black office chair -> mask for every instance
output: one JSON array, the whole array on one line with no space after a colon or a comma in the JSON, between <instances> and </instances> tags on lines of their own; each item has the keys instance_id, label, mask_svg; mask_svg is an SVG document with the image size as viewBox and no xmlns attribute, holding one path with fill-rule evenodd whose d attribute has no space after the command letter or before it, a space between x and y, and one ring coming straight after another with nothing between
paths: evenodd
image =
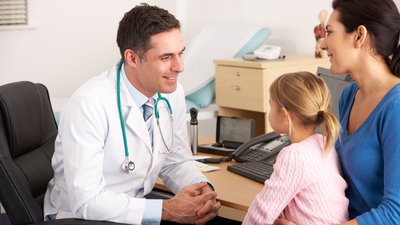
<instances>
[{"instance_id":1,"label":"black office chair","mask_svg":"<svg viewBox=\"0 0 400 225\"><path fill-rule=\"evenodd\" d=\"M98 221L91 221L76 219L65 219L49 221L44 221L43 214L43 201L48 182L52 178L53 174L51 163L51 159L54 152L54 143L57 133L57 127L52 110L48 92L44 85L25 81L6 84L0 87L0 201L4 208L12 225L20 225L35 224L46 225L57 224L80 225L84 224L97 225L116 225L117 223Z\"/></svg>"}]
</instances>

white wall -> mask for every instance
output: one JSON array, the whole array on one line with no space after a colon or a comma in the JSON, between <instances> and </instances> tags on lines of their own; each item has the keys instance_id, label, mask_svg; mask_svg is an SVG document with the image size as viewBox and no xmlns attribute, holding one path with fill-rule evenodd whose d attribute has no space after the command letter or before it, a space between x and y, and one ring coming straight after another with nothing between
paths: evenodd
<instances>
[{"instance_id":1,"label":"white wall","mask_svg":"<svg viewBox=\"0 0 400 225\"><path fill-rule=\"evenodd\" d=\"M29 0L30 20L35 27L31 29L11 30L0 30L0 85L10 82L22 80L29 80L43 83L48 87L52 97L68 97L83 82L89 78L107 69L119 59L119 55L115 39L118 23L124 13L143 0L88 0L84 1L74 0ZM313 27L318 23L317 15L321 8L330 9L330 0L309 0L305 6L304 1L290 0L273 1L269 0L250 0L242 1L220 0L176 0L172 1L152 0L147 2L158 5L167 9L182 21L182 31L187 44L205 25L238 23L253 25L266 25L272 29L272 34L268 40L270 44L281 44L284 52L296 52L312 54L314 47Z\"/></svg>"},{"instance_id":2,"label":"white wall","mask_svg":"<svg viewBox=\"0 0 400 225\"><path fill-rule=\"evenodd\" d=\"M234 23L256 25L264 25L272 29L272 34L267 41L268 43L281 45L284 52L296 52L309 54L313 54L315 38L313 32L313 27L319 23L318 14L321 9L325 9L330 10L330 0L310 0L306 1L290 0L283 0L279 1L273 0L252 0L242 1L220 0L203 0L201 1L187 1L187 15L197 15L195 16L186 16L186 23L191 25L186 27L186 32L189 37L193 36L203 26L210 24L225 24Z\"/></svg>"},{"instance_id":3,"label":"white wall","mask_svg":"<svg viewBox=\"0 0 400 225\"><path fill-rule=\"evenodd\" d=\"M85 80L109 68L120 59L116 41L116 35L118 23L125 12L143 1L139 0L87 0L83 1L77 0L29 0L29 15L30 21L34 27L30 29L10 30L0 30L0 85L10 82L22 80L27 80L44 83L48 87L52 97L68 97ZM175 1L145 1L150 3L159 5L175 13Z\"/></svg>"}]
</instances>

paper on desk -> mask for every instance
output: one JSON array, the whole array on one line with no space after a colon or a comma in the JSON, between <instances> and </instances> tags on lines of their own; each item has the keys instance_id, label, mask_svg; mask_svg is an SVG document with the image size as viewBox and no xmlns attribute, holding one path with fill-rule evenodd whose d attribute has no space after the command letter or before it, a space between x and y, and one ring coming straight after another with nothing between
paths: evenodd
<instances>
[{"instance_id":1,"label":"paper on desk","mask_svg":"<svg viewBox=\"0 0 400 225\"><path fill-rule=\"evenodd\" d=\"M210 156L198 155L193 155L193 159L196 160L201 159L210 158Z\"/></svg>"},{"instance_id":2,"label":"paper on desk","mask_svg":"<svg viewBox=\"0 0 400 225\"><path fill-rule=\"evenodd\" d=\"M196 161L194 161L194 162L198 169L202 172L208 172L213 171L220 170L220 168L215 166L212 166L208 164L203 163Z\"/></svg>"}]
</instances>

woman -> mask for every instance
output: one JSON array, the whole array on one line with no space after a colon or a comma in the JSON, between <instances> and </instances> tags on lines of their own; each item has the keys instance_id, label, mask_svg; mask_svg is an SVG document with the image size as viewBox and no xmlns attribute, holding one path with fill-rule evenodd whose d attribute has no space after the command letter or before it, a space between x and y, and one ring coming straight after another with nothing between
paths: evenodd
<instances>
[{"instance_id":1,"label":"woman","mask_svg":"<svg viewBox=\"0 0 400 225\"><path fill-rule=\"evenodd\" d=\"M349 200L349 215L351 220L345 225L356 224L398 224L400 220L400 170L398 166L400 159L400 53L399 41L400 19L398 9L392 0L334 0L332 4L333 10L326 27L327 35L322 47L327 50L333 73L350 73L355 82L345 88L340 98L339 107L339 115L342 128L336 147L348 187L346 194ZM275 224L286 224L282 219Z\"/></svg>"}]
</instances>

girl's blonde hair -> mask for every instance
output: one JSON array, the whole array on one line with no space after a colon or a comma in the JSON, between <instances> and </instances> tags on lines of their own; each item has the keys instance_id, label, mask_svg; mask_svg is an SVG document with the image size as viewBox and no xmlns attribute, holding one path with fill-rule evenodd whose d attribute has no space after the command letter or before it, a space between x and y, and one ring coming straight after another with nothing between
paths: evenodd
<instances>
[{"instance_id":1,"label":"girl's blonde hair","mask_svg":"<svg viewBox=\"0 0 400 225\"><path fill-rule=\"evenodd\" d=\"M339 135L340 125L337 119L330 110L330 95L329 90L325 82L319 77L311 73L301 71L303 72L288 73L281 76L274 81L271 85L269 91L271 99L287 110L295 114L303 125L314 125L316 127L324 123L324 129L323 133L326 138L324 149L326 153L333 145ZM292 122L289 116L289 134L293 132Z\"/></svg>"}]
</instances>

